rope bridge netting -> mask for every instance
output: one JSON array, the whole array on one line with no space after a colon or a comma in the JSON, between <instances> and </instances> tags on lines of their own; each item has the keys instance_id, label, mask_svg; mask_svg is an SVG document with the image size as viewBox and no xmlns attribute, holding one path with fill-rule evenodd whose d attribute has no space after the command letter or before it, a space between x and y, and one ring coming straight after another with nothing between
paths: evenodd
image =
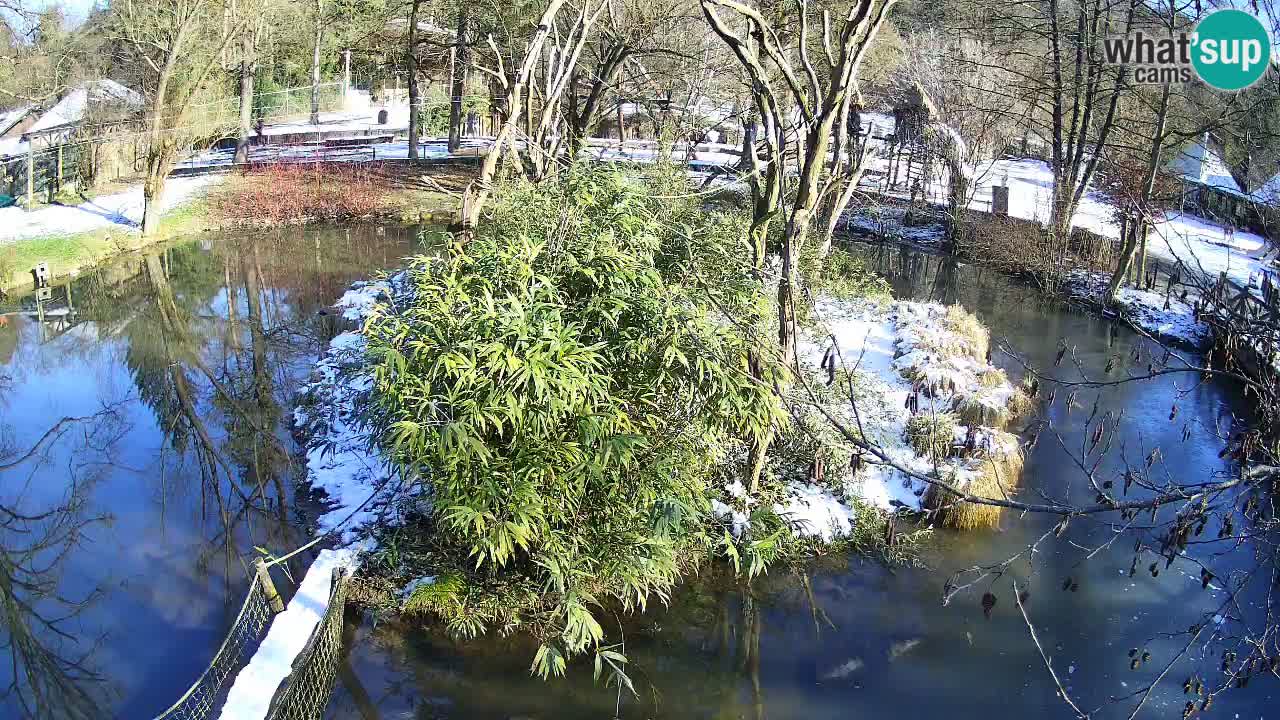
<instances>
[{"instance_id":1,"label":"rope bridge netting","mask_svg":"<svg viewBox=\"0 0 1280 720\"><path fill-rule=\"evenodd\" d=\"M250 584L239 613L207 668L179 700L157 716L154 720L205 720L217 717L229 689L230 683L249 661L266 634L273 617L284 609L266 570L269 564L260 562L258 572ZM342 624L350 572L342 568L334 568L328 607L293 663L291 672L276 690L264 720L320 720L335 683L341 651Z\"/></svg>"},{"instance_id":2,"label":"rope bridge netting","mask_svg":"<svg viewBox=\"0 0 1280 720\"><path fill-rule=\"evenodd\" d=\"M318 720L322 717L335 684L342 648L343 610L345 603L350 572L342 568L334 568L332 586L327 610L293 664L293 670L278 690L267 713L267 720Z\"/></svg>"}]
</instances>

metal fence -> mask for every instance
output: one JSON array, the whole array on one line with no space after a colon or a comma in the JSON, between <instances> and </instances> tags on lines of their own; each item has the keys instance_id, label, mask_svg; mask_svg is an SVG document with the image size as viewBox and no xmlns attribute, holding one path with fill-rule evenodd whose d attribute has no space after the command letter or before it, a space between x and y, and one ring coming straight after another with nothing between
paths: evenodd
<instances>
[{"instance_id":1,"label":"metal fence","mask_svg":"<svg viewBox=\"0 0 1280 720\"><path fill-rule=\"evenodd\" d=\"M342 568L335 568L331 588L330 598L325 614L318 623L307 643L294 661L292 671L277 691L267 712L266 720L321 720L335 684L342 648L343 617L350 573Z\"/></svg>"},{"instance_id":2,"label":"metal fence","mask_svg":"<svg viewBox=\"0 0 1280 720\"><path fill-rule=\"evenodd\" d=\"M252 102L254 119L261 118L268 123L309 116L311 109L312 86L306 85L265 92L255 93ZM193 105L187 112L188 117L211 121L215 124L234 126L238 121L240 101L238 96ZM340 82L329 82L318 85L319 111L326 112L342 109L346 96L346 86Z\"/></svg>"},{"instance_id":3,"label":"metal fence","mask_svg":"<svg viewBox=\"0 0 1280 720\"><path fill-rule=\"evenodd\" d=\"M85 149L83 145L65 145L0 162L0 192L15 198L25 198L38 195L45 199L50 199L60 191L64 185L77 179L81 172L81 164L85 159Z\"/></svg>"}]
</instances>

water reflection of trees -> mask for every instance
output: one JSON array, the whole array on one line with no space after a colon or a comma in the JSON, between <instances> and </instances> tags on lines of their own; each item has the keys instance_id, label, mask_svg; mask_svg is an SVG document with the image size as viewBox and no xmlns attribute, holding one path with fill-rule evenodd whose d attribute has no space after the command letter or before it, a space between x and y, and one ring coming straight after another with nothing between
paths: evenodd
<instances>
[{"instance_id":1,"label":"water reflection of trees","mask_svg":"<svg viewBox=\"0 0 1280 720\"><path fill-rule=\"evenodd\" d=\"M91 370L105 362L122 362L136 388L130 401L151 414L165 444L158 462L159 527L174 524L173 512L190 514L178 522L198 522L196 555L182 557L180 571L223 581L228 607L237 606L245 575L243 560L255 545L285 551L299 543L291 509L291 441L285 408L335 329L317 311L331 304L351 282L389 265L410 249L404 234L378 234L373 228L357 233L292 229L277 236L192 242L126 258L54 289L54 298L75 297L78 332L55 337L37 332L15 333L19 373L39 374L78 365ZM0 708L12 702L32 717L102 718L103 676L92 668L88 654L98 638L80 638L68 627L101 597L97 589L81 597L60 593L59 571L91 527L103 522L106 508L90 507L88 476L113 472L109 460L72 472L45 463L43 482L72 488L63 502L23 512L6 505L4 493L19 485L3 467L5 447L0 441L0 605L9 636L6 646L18 664L9 690L0 696ZM29 460L65 459L66 452L35 452ZM10 309L21 312L25 298L18 298ZM10 444L10 455L26 455Z\"/></svg>"},{"instance_id":2,"label":"water reflection of trees","mask_svg":"<svg viewBox=\"0 0 1280 720\"><path fill-rule=\"evenodd\" d=\"M0 443L0 632L4 633L0 648L10 657L9 679L0 688L0 704L20 709L23 717L86 720L102 717L100 706L110 687L95 665L96 641L77 636L78 618L102 597L101 586L74 593L65 586L64 571L68 560L94 526L107 522L108 517L91 511L86 501L106 455L123 431L115 408L106 408L88 417L64 418L53 424L33 445L21 449L11 442ZM62 499L41 502L31 485L44 479L52 449L68 436L77 440L67 462L72 479ZM0 426L0 434L12 438L11 429Z\"/></svg>"},{"instance_id":3,"label":"water reflection of trees","mask_svg":"<svg viewBox=\"0 0 1280 720\"><path fill-rule=\"evenodd\" d=\"M673 595L670 605L638 616L618 614L613 618L621 624L609 630L610 637L624 638L629 673L637 694L606 684L608 672L594 682L590 664L585 662L552 684L530 676L526 663L528 638L488 636L470 641L455 641L440 629L389 625L371 629L373 640L347 643L379 656L390 651L390 663L357 662L358 674L343 665L328 717L368 719L393 715L419 718L476 717L645 718L675 716L763 720L769 716L769 686L782 688L774 703L795 702L786 690L795 672L791 657L780 661L766 638L770 617L812 616L815 642L834 627L810 587L808 575L781 572L746 582L712 566L707 573ZM795 629L783 628L774 630L795 640ZM769 675L783 668L785 675Z\"/></svg>"}]
</instances>

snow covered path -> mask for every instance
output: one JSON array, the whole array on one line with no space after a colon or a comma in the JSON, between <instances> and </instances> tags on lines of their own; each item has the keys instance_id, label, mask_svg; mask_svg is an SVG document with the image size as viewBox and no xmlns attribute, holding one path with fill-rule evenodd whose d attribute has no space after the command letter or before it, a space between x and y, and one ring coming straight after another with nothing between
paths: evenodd
<instances>
[{"instance_id":1,"label":"snow covered path","mask_svg":"<svg viewBox=\"0 0 1280 720\"><path fill-rule=\"evenodd\" d=\"M17 206L0 209L0 246L23 239L51 235L65 235L113 227L123 232L138 232L143 212L143 187L139 184L123 192L99 197L75 206L53 205L29 211ZM214 176L172 178L168 181L162 200L162 212L166 212L191 200L221 179Z\"/></svg>"}]
</instances>

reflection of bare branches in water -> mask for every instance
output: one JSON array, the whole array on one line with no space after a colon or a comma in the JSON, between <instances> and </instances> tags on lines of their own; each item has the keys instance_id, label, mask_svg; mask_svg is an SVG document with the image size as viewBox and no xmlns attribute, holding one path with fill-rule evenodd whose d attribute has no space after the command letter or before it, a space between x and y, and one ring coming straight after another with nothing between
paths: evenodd
<instances>
[{"instance_id":1,"label":"reflection of bare branches in water","mask_svg":"<svg viewBox=\"0 0 1280 720\"><path fill-rule=\"evenodd\" d=\"M99 464L94 457L110 448L124 430L114 405L89 416L62 418L28 448L17 448L11 441L0 446L0 632L4 632L0 647L11 659L10 676L0 692L0 702L20 708L23 717L85 719L102 717L99 699L106 685L90 661L97 645L73 634L79 616L102 595L99 587L74 597L63 590L61 572L66 559L83 543L87 529L108 519L91 513L85 504ZM71 450L69 464L71 480L64 496L53 503L29 503L25 497L32 481L50 461L53 447L74 429L79 445Z\"/></svg>"},{"instance_id":2,"label":"reflection of bare branches in water","mask_svg":"<svg viewBox=\"0 0 1280 720\"><path fill-rule=\"evenodd\" d=\"M275 433L283 415L273 389L269 340L265 331L267 308L256 244L223 258L221 273L227 295L225 329L214 335L222 340L212 356L221 356L219 373L206 360L206 337L194 324L202 315L198 307L218 288L199 286L196 292L181 292L193 280L189 274L170 277L170 265L161 255L146 255L141 263L150 301L126 328L131 341L126 358L142 399L154 412L180 462L190 457L199 480L201 516L216 515L216 524L190 564L202 574L220 560L228 587L242 575L234 570L242 556L237 534L248 533L258 545L269 540L255 535L255 522L261 517L280 542L287 542L290 531L285 473L291 456ZM220 429L210 420L221 416L225 425Z\"/></svg>"}]
</instances>

